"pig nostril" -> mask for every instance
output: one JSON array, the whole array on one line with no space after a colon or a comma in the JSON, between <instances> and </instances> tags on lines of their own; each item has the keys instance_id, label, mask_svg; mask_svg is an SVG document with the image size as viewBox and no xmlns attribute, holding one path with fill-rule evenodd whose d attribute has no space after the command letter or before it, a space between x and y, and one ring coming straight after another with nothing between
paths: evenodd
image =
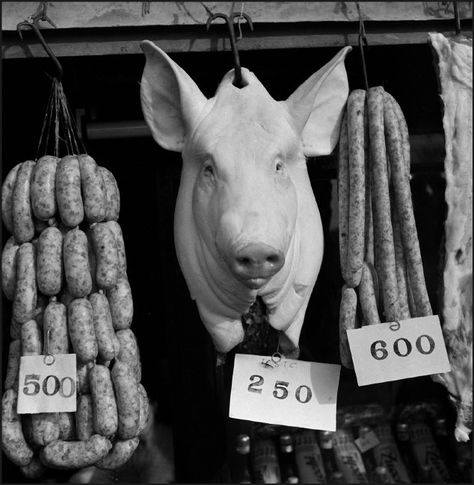
<instances>
[{"instance_id":1,"label":"pig nostril","mask_svg":"<svg viewBox=\"0 0 474 485\"><path fill-rule=\"evenodd\" d=\"M266 259L268 263L274 264L278 263L280 258L279 257L277 254L275 254L268 256Z\"/></svg>"},{"instance_id":2,"label":"pig nostril","mask_svg":"<svg viewBox=\"0 0 474 485\"><path fill-rule=\"evenodd\" d=\"M238 257L237 260L238 263L244 266L248 266L252 263L251 262L250 258L246 257Z\"/></svg>"}]
</instances>

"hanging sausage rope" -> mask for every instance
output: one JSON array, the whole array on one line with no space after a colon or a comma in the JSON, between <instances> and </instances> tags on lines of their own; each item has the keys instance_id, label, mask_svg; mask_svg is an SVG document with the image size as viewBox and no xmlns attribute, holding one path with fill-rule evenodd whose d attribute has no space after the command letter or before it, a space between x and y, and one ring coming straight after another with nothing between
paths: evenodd
<instances>
[{"instance_id":1,"label":"hanging sausage rope","mask_svg":"<svg viewBox=\"0 0 474 485\"><path fill-rule=\"evenodd\" d=\"M36 157L39 158L41 154L51 153L50 146L50 134L53 134L51 141L53 145L52 152L55 156L59 156L60 152L60 147L64 146L65 154L82 153L87 153L79 137L77 128L62 85L63 71L62 65L54 54L42 35L39 25L39 21L45 21L54 27L57 27L46 14L47 2L41 2L36 12L27 19L17 25L17 31L23 42L23 31L28 29L33 31L48 55L53 62L54 66L54 72L52 76L46 72L47 76L51 78L52 82L49 98L46 109L37 149Z\"/></svg>"},{"instance_id":2,"label":"hanging sausage rope","mask_svg":"<svg viewBox=\"0 0 474 485\"><path fill-rule=\"evenodd\" d=\"M368 46L368 43L365 31L365 28L360 9L359 2L356 2L357 9L359 18L359 28L358 43L360 52L363 71L365 88L367 91L369 88L368 78L365 58L364 49L364 45L367 50Z\"/></svg>"}]
</instances>

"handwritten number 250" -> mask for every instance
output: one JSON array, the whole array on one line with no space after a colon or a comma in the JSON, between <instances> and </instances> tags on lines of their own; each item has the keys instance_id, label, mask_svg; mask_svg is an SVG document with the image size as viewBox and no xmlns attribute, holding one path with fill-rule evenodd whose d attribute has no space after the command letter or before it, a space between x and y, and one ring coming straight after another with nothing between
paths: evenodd
<instances>
[{"instance_id":1,"label":"handwritten number 250","mask_svg":"<svg viewBox=\"0 0 474 485\"><path fill-rule=\"evenodd\" d=\"M277 381L274 383L273 396L277 399L283 400L287 398L289 393L288 388L290 383L286 381ZM312 395L312 391L307 385L301 385L296 388L295 393L295 399L301 403L306 403L311 400ZM250 378L251 383L248 386L248 391L256 393L262 393L262 387L264 383L264 378L259 375L251 375Z\"/></svg>"}]
</instances>

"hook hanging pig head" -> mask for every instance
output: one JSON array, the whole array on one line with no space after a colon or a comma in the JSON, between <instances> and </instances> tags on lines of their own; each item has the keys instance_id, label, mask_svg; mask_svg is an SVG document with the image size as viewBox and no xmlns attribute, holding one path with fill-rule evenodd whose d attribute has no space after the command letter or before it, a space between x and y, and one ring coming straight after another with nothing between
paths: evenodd
<instances>
[{"instance_id":1,"label":"hook hanging pig head","mask_svg":"<svg viewBox=\"0 0 474 485\"><path fill-rule=\"evenodd\" d=\"M348 82L343 60L351 47L343 48L335 57L303 83L286 101L275 101L251 71L242 68L243 88L233 86L233 69L224 76L214 97L207 99L186 72L150 41L140 44L147 58L141 83L141 99L144 116L157 143L165 149L182 152L183 164L175 215L175 243L178 259L192 297L196 301L201 319L209 332L218 351L227 352L243 340L244 332L240 319L259 295L265 301L270 324L285 334L296 348L306 308L320 268L323 251L323 237L320 216L308 176L305 156L329 154L337 143L341 118L348 94Z\"/></svg>"}]
</instances>

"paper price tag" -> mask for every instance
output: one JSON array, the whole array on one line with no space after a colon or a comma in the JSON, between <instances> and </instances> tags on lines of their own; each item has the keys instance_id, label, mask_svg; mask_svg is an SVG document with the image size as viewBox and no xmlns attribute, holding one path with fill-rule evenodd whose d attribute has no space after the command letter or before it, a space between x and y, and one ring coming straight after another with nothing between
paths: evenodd
<instances>
[{"instance_id":1,"label":"paper price tag","mask_svg":"<svg viewBox=\"0 0 474 485\"><path fill-rule=\"evenodd\" d=\"M22 356L20 361L19 378L18 399L17 414L33 414L45 412L76 412L76 354L58 354L56 355Z\"/></svg>"},{"instance_id":2,"label":"paper price tag","mask_svg":"<svg viewBox=\"0 0 474 485\"><path fill-rule=\"evenodd\" d=\"M356 445L362 453L364 453L380 444L380 442L377 436L374 431L368 431L362 436L354 440Z\"/></svg>"},{"instance_id":3,"label":"paper price tag","mask_svg":"<svg viewBox=\"0 0 474 485\"><path fill-rule=\"evenodd\" d=\"M331 431L336 431L336 411L340 369L339 365L292 360L282 357L278 360L267 356L244 354L236 354L231 389L229 417L265 423Z\"/></svg>"},{"instance_id":4,"label":"paper price tag","mask_svg":"<svg viewBox=\"0 0 474 485\"><path fill-rule=\"evenodd\" d=\"M398 322L391 322L366 326L358 329L348 330L347 334L358 385L361 386L432 374L447 372L451 370L441 329L439 317L435 315L410 319Z\"/></svg>"}]
</instances>

